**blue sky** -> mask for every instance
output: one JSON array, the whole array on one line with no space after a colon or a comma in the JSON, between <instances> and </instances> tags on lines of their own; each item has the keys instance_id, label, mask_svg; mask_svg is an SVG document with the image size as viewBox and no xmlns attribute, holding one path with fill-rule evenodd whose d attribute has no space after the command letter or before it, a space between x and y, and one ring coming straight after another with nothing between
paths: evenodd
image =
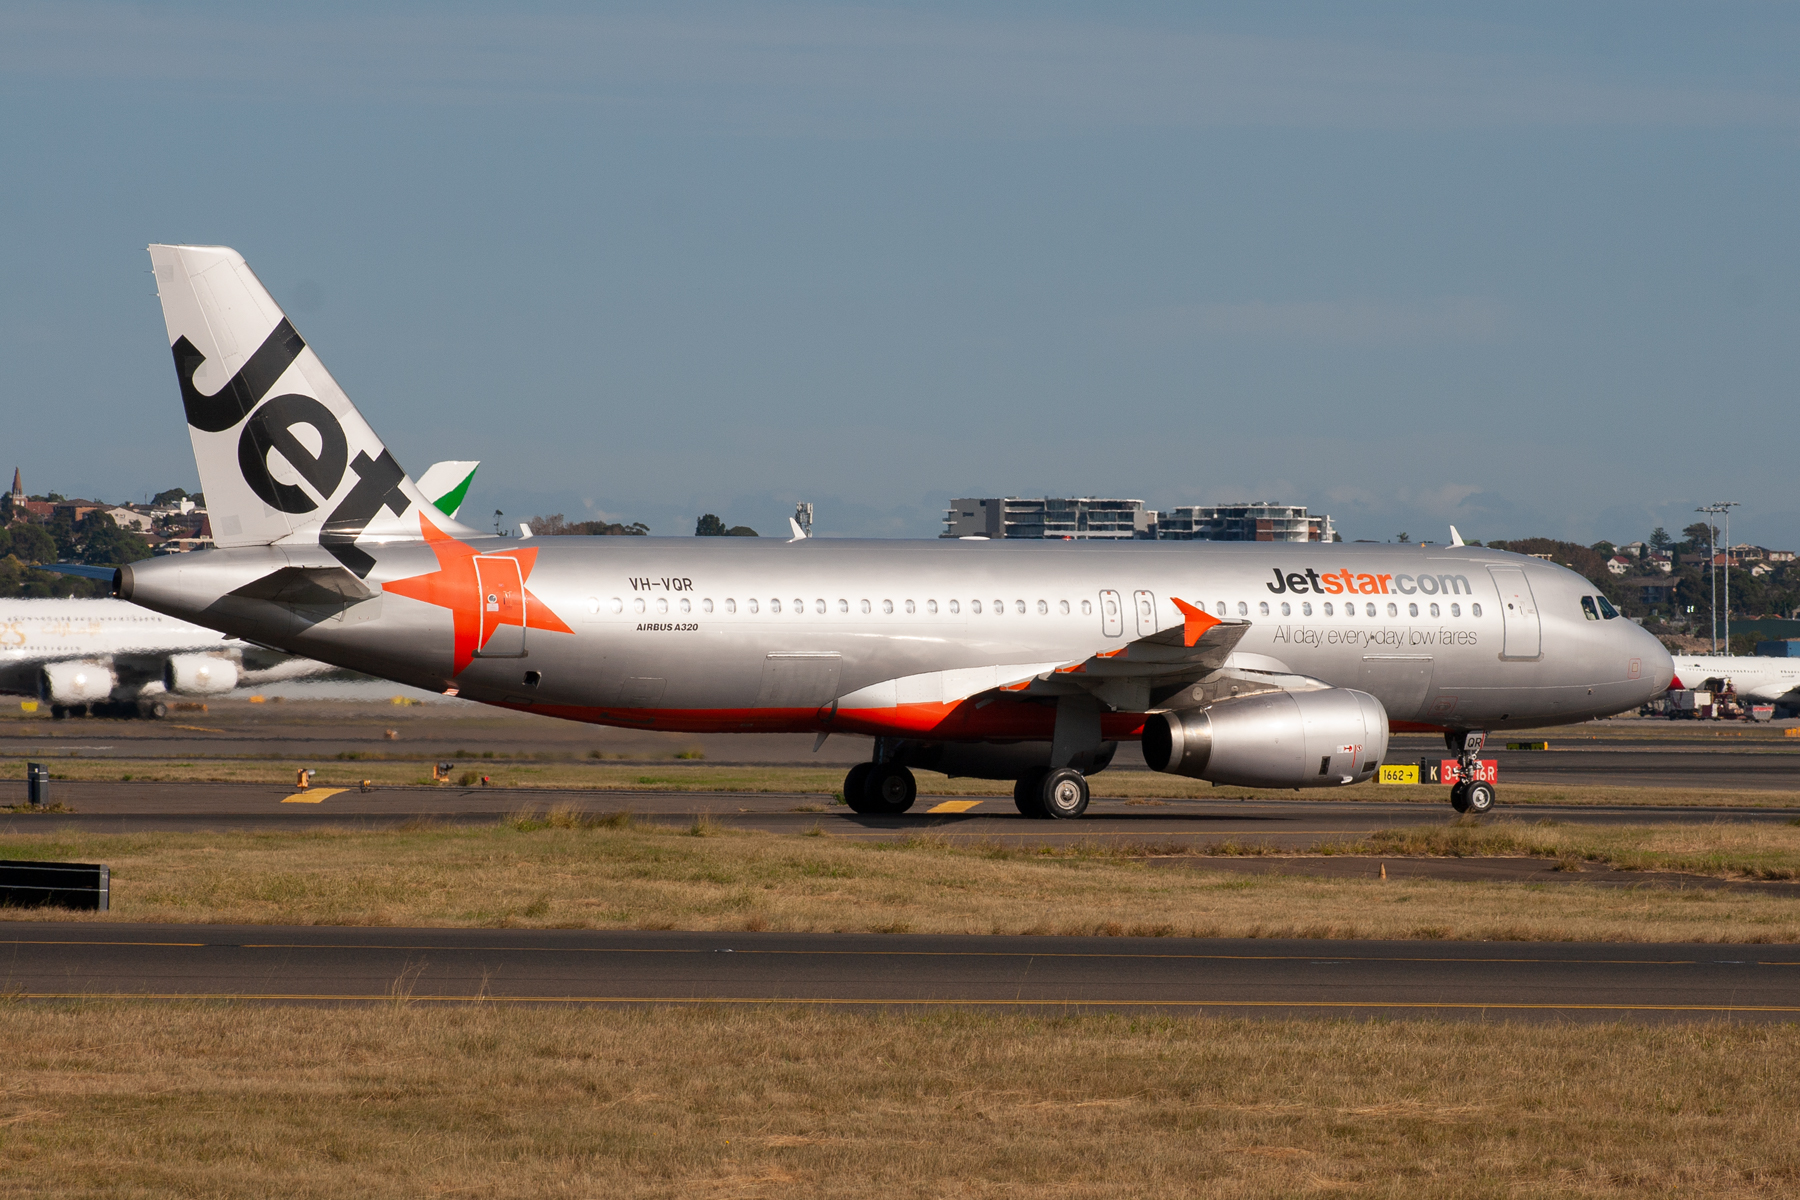
<instances>
[{"instance_id":1,"label":"blue sky","mask_svg":"<svg viewBox=\"0 0 1800 1200\"><path fill-rule=\"evenodd\" d=\"M241 250L404 464L484 459L468 511L644 519L656 533L689 533L702 510L775 533L798 498L815 502L821 534L932 537L951 496L1048 493L1140 496L1155 507L1256 497L1332 512L1347 538L1540 536L1629 540L1689 523L1696 503L1739 499L1733 537L1800 549L1800 504L1792 488L1800 347L1800 9L1785 4L1247 5L405 5L85 4L0 5L0 345L5 442L32 489L127 498L196 481L143 246L152 240L227 243Z\"/></svg>"}]
</instances>

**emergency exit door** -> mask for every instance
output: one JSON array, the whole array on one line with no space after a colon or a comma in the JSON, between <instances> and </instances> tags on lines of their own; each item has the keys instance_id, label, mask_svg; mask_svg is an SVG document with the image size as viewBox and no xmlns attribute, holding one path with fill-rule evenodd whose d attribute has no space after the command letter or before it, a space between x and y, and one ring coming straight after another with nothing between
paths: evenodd
<instances>
[{"instance_id":1,"label":"emergency exit door","mask_svg":"<svg viewBox=\"0 0 1800 1200\"><path fill-rule=\"evenodd\" d=\"M523 578L518 562L513 557L476 555L474 559L479 593L480 636L475 653L481 657L522 657L525 653L525 619Z\"/></svg>"},{"instance_id":2,"label":"emergency exit door","mask_svg":"<svg viewBox=\"0 0 1800 1200\"><path fill-rule=\"evenodd\" d=\"M1507 567L1492 567L1489 572L1498 588L1503 622L1503 642L1501 657L1507 659L1538 659L1541 655L1541 623L1524 570Z\"/></svg>"},{"instance_id":3,"label":"emergency exit door","mask_svg":"<svg viewBox=\"0 0 1800 1200\"><path fill-rule=\"evenodd\" d=\"M1123 617L1120 594L1113 590L1103 590L1099 593L1100 611L1104 635L1108 637L1117 637L1123 634Z\"/></svg>"}]
</instances>

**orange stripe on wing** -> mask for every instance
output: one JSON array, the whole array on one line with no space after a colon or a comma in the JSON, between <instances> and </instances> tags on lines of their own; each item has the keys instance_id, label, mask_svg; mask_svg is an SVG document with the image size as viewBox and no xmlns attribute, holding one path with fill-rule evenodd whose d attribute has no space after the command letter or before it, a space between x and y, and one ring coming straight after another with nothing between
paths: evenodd
<instances>
[{"instance_id":1,"label":"orange stripe on wing","mask_svg":"<svg viewBox=\"0 0 1800 1200\"><path fill-rule=\"evenodd\" d=\"M1209 629L1222 623L1219 619L1208 614L1202 609L1189 604L1178 598L1171 597L1172 602L1182 614L1184 621L1184 645L1192 648Z\"/></svg>"}]
</instances>

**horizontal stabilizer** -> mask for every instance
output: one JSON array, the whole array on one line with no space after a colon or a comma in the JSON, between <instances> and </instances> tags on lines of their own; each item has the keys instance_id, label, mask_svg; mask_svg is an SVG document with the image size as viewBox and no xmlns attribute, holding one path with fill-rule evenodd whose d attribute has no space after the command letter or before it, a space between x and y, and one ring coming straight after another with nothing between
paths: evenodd
<instances>
[{"instance_id":1,"label":"horizontal stabilizer","mask_svg":"<svg viewBox=\"0 0 1800 1200\"><path fill-rule=\"evenodd\" d=\"M343 567L303 567L289 566L277 570L234 590L230 595L291 605L318 607L342 606L368 598L376 594L360 579Z\"/></svg>"},{"instance_id":2,"label":"horizontal stabilizer","mask_svg":"<svg viewBox=\"0 0 1800 1200\"><path fill-rule=\"evenodd\" d=\"M35 569L66 575L88 578L110 580L114 577L117 567L110 565L99 565L76 563L39 564Z\"/></svg>"}]
</instances>

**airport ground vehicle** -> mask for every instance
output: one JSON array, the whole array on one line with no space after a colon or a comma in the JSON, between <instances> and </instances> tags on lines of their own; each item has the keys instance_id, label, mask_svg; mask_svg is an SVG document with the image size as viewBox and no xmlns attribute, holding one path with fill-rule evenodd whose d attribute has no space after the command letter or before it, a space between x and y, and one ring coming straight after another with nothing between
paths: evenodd
<instances>
[{"instance_id":1,"label":"airport ground vehicle","mask_svg":"<svg viewBox=\"0 0 1800 1200\"><path fill-rule=\"evenodd\" d=\"M1394 727L1439 729L1464 764L1478 760L1485 731L1574 721L1635 707L1668 686L1671 660L1658 642L1612 610L1579 575L1540 560L1472 547L1374 545L601 538L516 539L483 535L435 512L236 252L220 247L150 247L191 437L220 548L191 563L137 563L118 571L117 596L260 643L483 702L587 722L677 730L842 732L873 736L873 756L845 778L845 799L862 813L902 813L917 795L912 766L1015 781L1017 806L1030 816L1076 817L1088 804L1088 775L1105 767L1120 739L1141 738L1153 768L1219 782L1271 788L1332 787L1372 777ZM1452 790L1457 808L1483 812L1495 802L1492 784L1473 780Z\"/></svg>"}]
</instances>

